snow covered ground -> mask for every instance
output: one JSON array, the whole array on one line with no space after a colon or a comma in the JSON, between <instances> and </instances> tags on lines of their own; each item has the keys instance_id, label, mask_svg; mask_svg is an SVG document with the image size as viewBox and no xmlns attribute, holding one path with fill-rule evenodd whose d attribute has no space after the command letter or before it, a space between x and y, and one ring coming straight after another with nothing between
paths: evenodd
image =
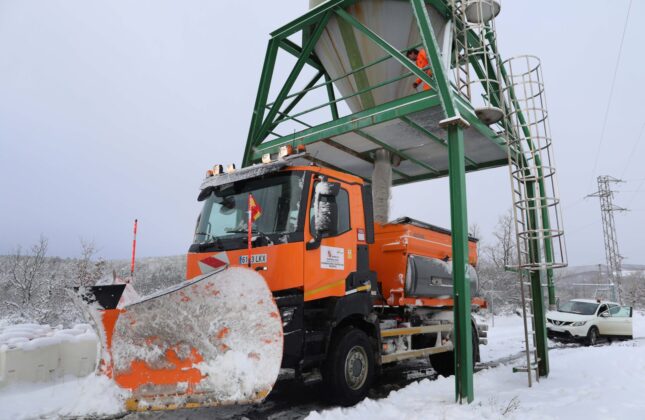
<instances>
[{"instance_id":1,"label":"snow covered ground","mask_svg":"<svg viewBox=\"0 0 645 420\"><path fill-rule=\"evenodd\" d=\"M96 415L104 416L118 414L123 411L123 407L126 395L118 386L106 377L92 374L83 378L68 376L53 384L16 384L0 389L0 419L4 420L33 419L57 419L64 416L80 417L85 418Z\"/></svg>"},{"instance_id":2,"label":"snow covered ground","mask_svg":"<svg viewBox=\"0 0 645 420\"><path fill-rule=\"evenodd\" d=\"M475 402L469 405L459 405L454 402L454 378L440 378L434 381L424 380L412 384L380 400L366 400L351 408L338 408L321 412L312 412L307 418L311 420L330 419L445 419L604 419L645 419L645 317L643 313L634 316L634 340L590 348L582 347L556 349L549 352L551 371L549 377L528 389L526 374L512 372L512 364L500 366L474 374ZM522 318L515 316L495 318L495 327L489 330L489 346L482 346L482 362L490 361L522 351Z\"/></svg>"},{"instance_id":3,"label":"snow covered ground","mask_svg":"<svg viewBox=\"0 0 645 420\"><path fill-rule=\"evenodd\" d=\"M309 414L309 419L435 419L638 419L645 417L645 314L634 314L634 340L595 347L573 347L554 349L549 352L551 371L549 378L543 379L531 389L527 388L526 374L512 373L512 364L522 360L475 373L475 403L468 405L454 404L454 378L440 378L432 381L425 379L393 392L386 398L378 400L366 400L351 408L338 408ZM125 394L106 378L92 375L85 378L66 377L53 384L33 384L13 385L0 389L0 419L57 418L64 416L104 416L118 414L122 409ZM489 345L481 348L482 362L489 362L518 354L522 349L522 320L517 315L495 317L495 326L489 329Z\"/></svg>"}]
</instances>

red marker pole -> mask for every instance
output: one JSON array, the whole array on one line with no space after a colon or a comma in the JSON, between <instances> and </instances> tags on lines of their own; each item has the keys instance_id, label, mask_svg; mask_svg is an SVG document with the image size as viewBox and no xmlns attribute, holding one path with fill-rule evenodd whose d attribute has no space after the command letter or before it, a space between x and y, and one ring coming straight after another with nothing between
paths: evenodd
<instances>
[{"instance_id":1,"label":"red marker pole","mask_svg":"<svg viewBox=\"0 0 645 420\"><path fill-rule=\"evenodd\" d=\"M134 276L135 266L136 244L136 240L137 230L138 221L136 218L134 222L133 239L132 251L131 266L131 278L132 280Z\"/></svg>"},{"instance_id":2,"label":"red marker pole","mask_svg":"<svg viewBox=\"0 0 645 420\"><path fill-rule=\"evenodd\" d=\"M248 235L247 239L248 245L248 258L247 265L250 269L251 265L252 251L252 219L251 198L251 194L249 194L248 199L248 227L247 225Z\"/></svg>"}]
</instances>

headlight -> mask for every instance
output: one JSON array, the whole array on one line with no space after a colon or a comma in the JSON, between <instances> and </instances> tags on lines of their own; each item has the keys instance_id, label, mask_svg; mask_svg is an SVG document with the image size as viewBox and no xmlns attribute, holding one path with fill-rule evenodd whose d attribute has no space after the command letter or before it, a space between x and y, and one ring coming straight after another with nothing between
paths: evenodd
<instances>
[{"instance_id":1,"label":"headlight","mask_svg":"<svg viewBox=\"0 0 645 420\"><path fill-rule=\"evenodd\" d=\"M577 322L573 322L572 325L574 327L578 327L583 326L585 325L587 321L581 321Z\"/></svg>"},{"instance_id":2,"label":"headlight","mask_svg":"<svg viewBox=\"0 0 645 420\"><path fill-rule=\"evenodd\" d=\"M297 307L286 307L281 309L281 316L283 324L283 327L286 327L292 320Z\"/></svg>"}]
</instances>

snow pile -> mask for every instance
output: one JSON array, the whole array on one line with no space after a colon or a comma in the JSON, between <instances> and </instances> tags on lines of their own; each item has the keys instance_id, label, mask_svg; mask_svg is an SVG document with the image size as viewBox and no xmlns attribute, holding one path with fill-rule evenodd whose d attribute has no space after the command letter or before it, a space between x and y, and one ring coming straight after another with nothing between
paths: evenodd
<instances>
[{"instance_id":1,"label":"snow pile","mask_svg":"<svg viewBox=\"0 0 645 420\"><path fill-rule=\"evenodd\" d=\"M93 374L83 378L67 377L52 385L45 386L41 384L14 384L0 390L0 419L59 418L65 416L78 416L82 417L120 414L123 410L127 393L106 377Z\"/></svg>"},{"instance_id":2,"label":"snow pile","mask_svg":"<svg viewBox=\"0 0 645 420\"><path fill-rule=\"evenodd\" d=\"M0 351L18 349L27 351L58 344L66 343L76 343L84 341L97 341L96 334L89 324L78 324L69 329L53 328L48 325L30 324L18 324L4 327L0 331Z\"/></svg>"},{"instance_id":3,"label":"snow pile","mask_svg":"<svg viewBox=\"0 0 645 420\"><path fill-rule=\"evenodd\" d=\"M329 419L363 419L367 418L390 419L499 419L574 419L641 418L645 412L645 331L645 316L641 313L634 313L634 332L635 340L619 342L597 347L580 347L551 350L549 354L551 371L549 376L528 389L526 374L513 373L510 365L504 365L475 374L474 381L476 399L471 405L454 403L454 378L439 378L434 381L424 380L392 393L383 400L366 400L351 408L309 413L308 419L314 420ZM490 338L493 348L486 353L486 357L511 355L522 349L522 321L518 316L505 317L495 317L495 327L490 329Z\"/></svg>"},{"instance_id":4,"label":"snow pile","mask_svg":"<svg viewBox=\"0 0 645 420\"><path fill-rule=\"evenodd\" d=\"M327 201L322 201L320 196L329 195L331 192L331 185L327 182L322 181L315 184L313 206L312 211L314 215L314 221L316 230L323 226L328 226L330 221L331 207L331 203Z\"/></svg>"},{"instance_id":5,"label":"snow pile","mask_svg":"<svg viewBox=\"0 0 645 420\"><path fill-rule=\"evenodd\" d=\"M493 322L490 318L485 322L489 325L488 336L488 344L480 346L480 352L481 362L488 362L512 355L515 355L524 350L524 334L522 317L514 314L494 317L494 328L491 323Z\"/></svg>"},{"instance_id":6,"label":"snow pile","mask_svg":"<svg viewBox=\"0 0 645 420\"><path fill-rule=\"evenodd\" d=\"M215 400L222 402L254 399L257 392L270 390L277 378L282 358L282 323L270 290L262 276L252 270L241 268L230 268L165 290L127 306L115 325L112 343L112 353L116 377L129 374L132 362L136 360L144 361L151 369L169 369L173 372L167 376L179 375L182 370L197 368L204 377L195 385L195 390L206 393ZM147 393L167 393L169 386L162 384L145 386ZM193 362L183 367L177 363Z\"/></svg>"}]
</instances>

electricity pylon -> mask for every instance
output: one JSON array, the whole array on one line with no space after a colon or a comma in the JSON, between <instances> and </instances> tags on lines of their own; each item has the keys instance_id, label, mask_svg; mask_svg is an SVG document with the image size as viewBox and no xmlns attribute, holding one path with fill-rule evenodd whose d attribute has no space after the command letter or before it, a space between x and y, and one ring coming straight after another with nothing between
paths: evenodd
<instances>
[{"instance_id":1,"label":"electricity pylon","mask_svg":"<svg viewBox=\"0 0 645 420\"><path fill-rule=\"evenodd\" d=\"M588 196L591 197L599 197L601 210L606 259L608 268L610 281L613 287L612 289L613 299L622 303L623 296L622 283L622 261L623 257L620 255L614 217L614 212L628 211L626 209L613 204L614 192L610 184L622 183L623 181L607 175L597 177L598 187L598 191ZM618 296L616 296L616 287L618 290Z\"/></svg>"}]
</instances>

